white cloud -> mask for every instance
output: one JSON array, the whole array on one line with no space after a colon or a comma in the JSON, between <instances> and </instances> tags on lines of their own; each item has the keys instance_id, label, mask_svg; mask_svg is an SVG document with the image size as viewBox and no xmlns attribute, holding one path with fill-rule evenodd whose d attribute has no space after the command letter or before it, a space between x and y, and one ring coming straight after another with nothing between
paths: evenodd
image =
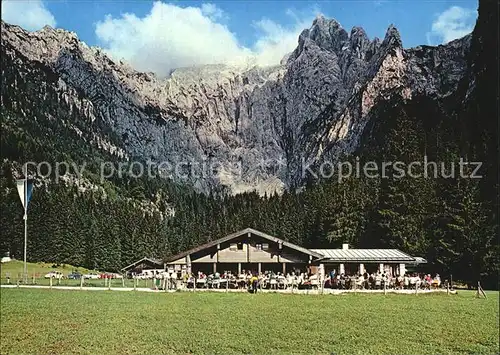
<instances>
[{"instance_id":1,"label":"white cloud","mask_svg":"<svg viewBox=\"0 0 500 355\"><path fill-rule=\"evenodd\" d=\"M203 14L212 19L222 19L227 17L225 13L215 5L210 3L206 3L201 5L201 10Z\"/></svg>"},{"instance_id":2,"label":"white cloud","mask_svg":"<svg viewBox=\"0 0 500 355\"><path fill-rule=\"evenodd\" d=\"M431 31L427 33L427 39L429 44L438 43L446 43L458 38L465 36L473 30L474 24L477 17L477 13L474 9L469 9L456 6L452 6L437 16L432 25Z\"/></svg>"},{"instance_id":3,"label":"white cloud","mask_svg":"<svg viewBox=\"0 0 500 355\"><path fill-rule=\"evenodd\" d=\"M46 25L53 27L56 27L56 21L53 15L45 7L41 0L4 0L2 3L1 15L3 20L8 23L18 25L29 31L33 31L41 29Z\"/></svg>"},{"instance_id":4,"label":"white cloud","mask_svg":"<svg viewBox=\"0 0 500 355\"><path fill-rule=\"evenodd\" d=\"M125 14L118 18L108 16L96 25L96 34L104 49L115 58L124 59L140 71L152 71L161 76L167 76L172 69L195 65L229 63L236 64L255 62L261 65L278 64L284 55L296 47L299 33L302 29L310 26L313 16L307 21L302 21L292 12L287 13L293 17L295 24L290 28L286 28L268 19L263 19L253 24L260 36L251 49L242 45L224 23L228 16L214 4L204 4L199 7L184 7L155 1L150 13L141 19L134 14Z\"/></svg>"},{"instance_id":5,"label":"white cloud","mask_svg":"<svg viewBox=\"0 0 500 355\"><path fill-rule=\"evenodd\" d=\"M257 63L260 65L278 64L284 55L292 51L297 47L299 34L306 28L309 28L313 20L313 15L304 19L302 19L289 9L286 14L294 18L295 25L291 28L286 28L271 20L267 19L262 19L254 23L254 27L260 30L262 36L257 40L254 46L254 51L257 57Z\"/></svg>"}]
</instances>

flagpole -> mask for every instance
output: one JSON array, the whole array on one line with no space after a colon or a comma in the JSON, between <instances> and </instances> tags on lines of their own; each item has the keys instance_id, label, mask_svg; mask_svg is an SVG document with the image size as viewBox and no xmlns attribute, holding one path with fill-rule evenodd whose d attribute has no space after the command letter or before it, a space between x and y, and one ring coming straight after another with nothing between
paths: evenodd
<instances>
[{"instance_id":1,"label":"flagpole","mask_svg":"<svg viewBox=\"0 0 500 355\"><path fill-rule=\"evenodd\" d=\"M27 275L28 277L27 270L27 218L28 194L27 171L25 175L24 188L24 270L24 274L23 276L25 285L27 282Z\"/></svg>"}]
</instances>

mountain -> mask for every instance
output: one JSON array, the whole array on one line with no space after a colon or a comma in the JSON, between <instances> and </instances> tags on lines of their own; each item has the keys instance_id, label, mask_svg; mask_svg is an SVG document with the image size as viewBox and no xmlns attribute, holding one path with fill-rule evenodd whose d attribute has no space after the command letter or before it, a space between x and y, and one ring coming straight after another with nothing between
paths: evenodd
<instances>
[{"instance_id":1,"label":"mountain","mask_svg":"<svg viewBox=\"0 0 500 355\"><path fill-rule=\"evenodd\" d=\"M428 270L473 284L478 280L491 287L497 287L498 265L498 90L498 57L487 51L498 43L498 10L491 2L482 1L474 33L444 45L404 49L398 30L390 25L383 40L369 38L361 27L347 32L337 21L319 17L299 36L297 48L278 65L270 67L216 65L177 69L166 79L150 73L140 73L79 41L74 33L47 27L35 33L2 22L1 54L2 66L1 201L2 205L0 250L21 256L23 244L23 223L17 193L13 187L23 162L48 162L41 170L29 214L28 259L114 270L145 256L161 258L243 228L252 227L307 247L329 248L346 242L359 247L394 247L429 260ZM443 164L446 173L461 160L482 162L480 179L441 176L396 178L392 169L388 178L363 176L340 179L338 170L330 179L304 174L304 164L317 172L325 162L412 162L424 159ZM81 175L70 165L62 178L45 170L59 161L86 167ZM137 162L165 163L162 176L146 177ZM109 172L122 167L122 174Z\"/></svg>"},{"instance_id":2,"label":"mountain","mask_svg":"<svg viewBox=\"0 0 500 355\"><path fill-rule=\"evenodd\" d=\"M383 40L370 40L362 28L354 27L349 34L338 22L320 16L315 19L310 29L304 30L298 40L298 46L281 65L272 67L232 67L221 65L178 69L167 79L160 79L149 73L138 73L126 65L112 60L98 48L89 48L72 33L47 27L40 31L31 33L2 22L2 53L5 65L3 73L5 82L10 83L8 95L21 96L26 89L20 86L26 75L40 75L50 77L50 89L73 105L81 107L81 120L91 123L79 125L77 133L88 137L82 144L90 143L120 159L171 163L172 168L179 163L192 163L197 176L201 175L203 167L211 165L214 169L200 177L187 178L198 190L208 192L212 186L223 185L233 193L255 190L262 194L302 186L301 166L323 160L335 161L358 148L360 138L376 101L386 99L388 93L408 99L415 95L423 94L439 98L453 94L466 71L466 58L470 44L470 35L439 47L425 46L404 50L398 30L391 25ZM35 95L28 93L31 98L44 97L46 88L38 87ZM33 67L29 74L22 72L26 67Z\"/></svg>"}]
</instances>

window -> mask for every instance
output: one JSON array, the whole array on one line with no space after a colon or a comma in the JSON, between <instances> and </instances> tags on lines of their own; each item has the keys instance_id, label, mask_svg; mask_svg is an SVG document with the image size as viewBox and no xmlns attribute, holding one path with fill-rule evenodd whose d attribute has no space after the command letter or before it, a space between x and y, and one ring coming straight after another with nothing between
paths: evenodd
<instances>
[{"instance_id":1,"label":"window","mask_svg":"<svg viewBox=\"0 0 500 355\"><path fill-rule=\"evenodd\" d=\"M262 244L259 243L255 245L256 249L258 250L262 250Z\"/></svg>"},{"instance_id":2,"label":"window","mask_svg":"<svg viewBox=\"0 0 500 355\"><path fill-rule=\"evenodd\" d=\"M236 251L238 248L236 243L231 243L229 249L231 251Z\"/></svg>"},{"instance_id":3,"label":"window","mask_svg":"<svg viewBox=\"0 0 500 355\"><path fill-rule=\"evenodd\" d=\"M237 246L238 251L239 250L243 250L243 243L238 243Z\"/></svg>"},{"instance_id":4,"label":"window","mask_svg":"<svg viewBox=\"0 0 500 355\"><path fill-rule=\"evenodd\" d=\"M269 250L269 244L267 243L263 243L262 246L262 250Z\"/></svg>"}]
</instances>

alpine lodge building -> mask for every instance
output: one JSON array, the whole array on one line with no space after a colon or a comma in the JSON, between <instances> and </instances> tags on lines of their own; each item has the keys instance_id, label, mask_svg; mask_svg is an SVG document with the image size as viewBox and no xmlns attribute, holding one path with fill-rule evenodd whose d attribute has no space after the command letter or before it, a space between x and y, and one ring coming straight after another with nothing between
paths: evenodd
<instances>
[{"instance_id":1,"label":"alpine lodge building","mask_svg":"<svg viewBox=\"0 0 500 355\"><path fill-rule=\"evenodd\" d=\"M128 273L142 272L140 266L144 264L146 268L162 269L169 272L175 272L181 275L201 272L207 275L211 274L229 272L233 274L241 274L243 270L261 274L268 271L284 274L306 272L323 276L333 270L340 274L352 275L360 273L384 272L394 276L405 274L408 267L414 267L419 264L427 263L425 259L411 256L397 249L352 249L345 243L341 249L308 249L283 240L251 228L242 230L175 255L162 262L145 258L121 270Z\"/></svg>"}]
</instances>

